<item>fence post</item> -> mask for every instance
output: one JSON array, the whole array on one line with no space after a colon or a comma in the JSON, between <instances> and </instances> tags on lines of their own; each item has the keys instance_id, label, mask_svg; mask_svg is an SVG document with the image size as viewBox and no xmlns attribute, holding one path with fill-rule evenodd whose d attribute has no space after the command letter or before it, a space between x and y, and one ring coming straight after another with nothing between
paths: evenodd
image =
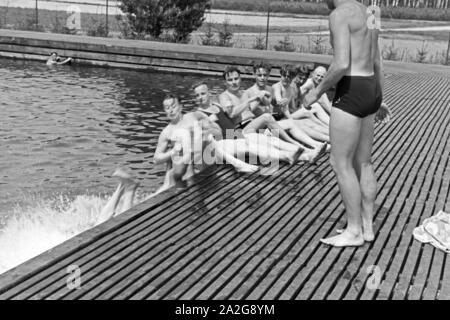
<instances>
[{"instance_id":1,"label":"fence post","mask_svg":"<svg viewBox=\"0 0 450 320\"><path fill-rule=\"evenodd\" d=\"M107 37L109 32L108 21L108 0L106 0L106 37Z\"/></svg>"},{"instance_id":2,"label":"fence post","mask_svg":"<svg viewBox=\"0 0 450 320\"><path fill-rule=\"evenodd\" d=\"M267 19L266 36L266 51L268 48L268 43L269 31L269 27L270 11L270 0L267 0Z\"/></svg>"},{"instance_id":3,"label":"fence post","mask_svg":"<svg viewBox=\"0 0 450 320\"><path fill-rule=\"evenodd\" d=\"M35 3L35 21L36 27L35 25L36 32L38 29L38 0L36 0Z\"/></svg>"},{"instance_id":4,"label":"fence post","mask_svg":"<svg viewBox=\"0 0 450 320\"><path fill-rule=\"evenodd\" d=\"M449 55L450 51L450 32L449 35L448 45L447 49L446 56L445 64L448 65L449 65L450 59Z\"/></svg>"}]
</instances>

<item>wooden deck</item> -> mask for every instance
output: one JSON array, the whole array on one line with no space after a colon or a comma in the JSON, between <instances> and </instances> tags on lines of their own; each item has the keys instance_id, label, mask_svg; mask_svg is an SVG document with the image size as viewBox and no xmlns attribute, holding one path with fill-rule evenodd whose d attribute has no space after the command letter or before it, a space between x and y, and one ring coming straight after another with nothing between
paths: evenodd
<instances>
[{"instance_id":1,"label":"wooden deck","mask_svg":"<svg viewBox=\"0 0 450 320\"><path fill-rule=\"evenodd\" d=\"M392 74L387 77L385 99L392 107L394 117L390 125L377 125L373 159L379 183L375 224L377 240L358 248L332 248L321 244L318 239L333 234L344 222L344 210L327 154L315 165L303 164L290 167L285 165L273 176L237 174L229 166L215 167L196 177L194 183L186 189L172 190L113 219L0 276L0 299L450 299L450 258L430 245L424 245L413 239L411 231L425 219L443 209L450 212L449 184L450 180L450 75L410 74ZM81 269L81 290L70 290L67 286L67 267L75 264ZM376 288L376 276L370 274L370 266L377 266L382 275Z\"/></svg>"}]
</instances>

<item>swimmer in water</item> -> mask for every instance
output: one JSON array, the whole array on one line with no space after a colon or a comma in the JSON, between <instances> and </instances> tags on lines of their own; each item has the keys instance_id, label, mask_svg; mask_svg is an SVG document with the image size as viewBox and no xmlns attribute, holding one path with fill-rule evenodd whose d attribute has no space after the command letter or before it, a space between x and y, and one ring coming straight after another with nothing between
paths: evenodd
<instances>
[{"instance_id":1,"label":"swimmer in water","mask_svg":"<svg viewBox=\"0 0 450 320\"><path fill-rule=\"evenodd\" d=\"M60 56L58 56L57 52L52 52L46 62L47 65L50 66L55 65L59 65L70 64L72 60L73 59L69 57L69 58L63 60Z\"/></svg>"},{"instance_id":2,"label":"swimmer in water","mask_svg":"<svg viewBox=\"0 0 450 320\"><path fill-rule=\"evenodd\" d=\"M176 96L168 95L163 102L165 112L170 122L161 132L155 152L154 159L155 164L166 164L166 173L163 185L159 189L144 200L154 196L188 179L207 165L203 158L205 148L210 147L214 154L211 158L212 162L225 160L226 163L233 165L238 172L251 173L258 171L258 167L244 162L227 153L215 140L214 136L221 136L221 129L206 116L199 112L182 113L182 106ZM112 176L118 177L120 181L119 185L100 213L97 224L102 223L132 207L134 202L135 194L138 184L133 181L130 175L122 169L117 169ZM119 208L122 199L123 205Z\"/></svg>"}]
</instances>

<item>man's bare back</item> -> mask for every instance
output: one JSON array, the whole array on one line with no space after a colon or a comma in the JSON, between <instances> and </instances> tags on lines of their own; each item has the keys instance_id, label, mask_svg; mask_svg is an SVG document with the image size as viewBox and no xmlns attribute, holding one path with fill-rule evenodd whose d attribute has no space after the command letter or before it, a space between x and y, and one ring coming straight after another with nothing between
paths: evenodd
<instances>
[{"instance_id":1,"label":"man's bare back","mask_svg":"<svg viewBox=\"0 0 450 320\"><path fill-rule=\"evenodd\" d=\"M369 28L368 25L369 18L371 14L367 7L356 1L351 0L334 10L334 11L330 16L330 20L335 19L339 21L344 21L349 30L350 36L350 64L346 75L368 76L374 74L374 63L378 50L378 38L379 30L376 28Z\"/></svg>"}]
</instances>

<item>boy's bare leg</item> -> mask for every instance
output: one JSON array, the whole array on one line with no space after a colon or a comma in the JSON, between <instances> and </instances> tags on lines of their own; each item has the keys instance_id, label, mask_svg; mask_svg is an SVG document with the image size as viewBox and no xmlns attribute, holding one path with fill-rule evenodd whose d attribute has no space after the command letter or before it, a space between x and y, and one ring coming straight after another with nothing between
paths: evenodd
<instances>
[{"instance_id":1,"label":"boy's bare leg","mask_svg":"<svg viewBox=\"0 0 450 320\"><path fill-rule=\"evenodd\" d=\"M318 130L315 128L310 127L310 126L305 125L303 126L302 127L303 131L312 138L316 140L325 142L329 143L330 141L329 135L324 133L320 130ZM302 120L298 120L296 121L300 121Z\"/></svg>"},{"instance_id":2,"label":"boy's bare leg","mask_svg":"<svg viewBox=\"0 0 450 320\"><path fill-rule=\"evenodd\" d=\"M97 225L102 223L108 220L112 217L113 217L117 208L118 204L125 189L125 186L121 183L119 183L119 184L115 191L104 207L102 209L97 219L96 225L97 223Z\"/></svg>"},{"instance_id":3,"label":"boy's bare leg","mask_svg":"<svg viewBox=\"0 0 450 320\"><path fill-rule=\"evenodd\" d=\"M115 210L114 216L129 209L133 206L133 202L135 195L136 190L139 184L132 180L131 176L122 169L120 168L114 172L113 176L117 177L121 180L121 184L125 186L124 187L123 200L124 200L123 205L121 212L119 212Z\"/></svg>"},{"instance_id":4,"label":"boy's bare leg","mask_svg":"<svg viewBox=\"0 0 450 320\"><path fill-rule=\"evenodd\" d=\"M270 114L262 114L262 115L253 120L244 128L243 133L244 135L254 133L258 133L259 130L268 128L272 131L276 132L275 134L281 139L287 142L295 145L300 146L300 144L287 133L286 130L281 127Z\"/></svg>"},{"instance_id":5,"label":"boy's bare leg","mask_svg":"<svg viewBox=\"0 0 450 320\"><path fill-rule=\"evenodd\" d=\"M211 141L215 152L216 159L219 163L223 163L224 160L227 163L232 165L237 171L242 172L252 173L258 171L258 166L249 164L233 156L236 153L229 153L226 148L221 141Z\"/></svg>"}]
</instances>

